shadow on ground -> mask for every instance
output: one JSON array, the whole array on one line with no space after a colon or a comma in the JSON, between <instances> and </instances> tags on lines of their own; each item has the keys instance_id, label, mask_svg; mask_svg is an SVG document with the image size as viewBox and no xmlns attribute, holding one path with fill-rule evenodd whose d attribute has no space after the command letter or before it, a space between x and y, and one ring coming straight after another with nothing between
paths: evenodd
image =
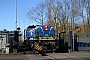
<instances>
[{"instance_id":1,"label":"shadow on ground","mask_svg":"<svg viewBox=\"0 0 90 60\"><path fill-rule=\"evenodd\" d=\"M68 47L63 45L64 46L60 46L55 52L56 53L68 53Z\"/></svg>"}]
</instances>

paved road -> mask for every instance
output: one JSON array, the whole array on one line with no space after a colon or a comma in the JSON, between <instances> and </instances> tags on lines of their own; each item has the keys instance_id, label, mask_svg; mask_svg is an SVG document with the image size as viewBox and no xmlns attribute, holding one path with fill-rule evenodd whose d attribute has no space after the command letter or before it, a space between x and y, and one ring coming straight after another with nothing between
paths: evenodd
<instances>
[{"instance_id":1,"label":"paved road","mask_svg":"<svg viewBox=\"0 0 90 60\"><path fill-rule=\"evenodd\" d=\"M0 60L90 60L90 53L73 53L75 54L71 53L49 53L45 54L37 54L23 55L0 55Z\"/></svg>"}]
</instances>

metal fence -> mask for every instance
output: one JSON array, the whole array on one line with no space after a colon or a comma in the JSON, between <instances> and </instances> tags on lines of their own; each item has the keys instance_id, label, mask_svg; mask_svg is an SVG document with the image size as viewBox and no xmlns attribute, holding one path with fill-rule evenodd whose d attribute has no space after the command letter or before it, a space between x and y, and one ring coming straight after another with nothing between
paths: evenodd
<instances>
[{"instance_id":1,"label":"metal fence","mask_svg":"<svg viewBox=\"0 0 90 60\"><path fill-rule=\"evenodd\" d=\"M90 34L77 34L77 40L78 46L78 50L90 50Z\"/></svg>"}]
</instances>

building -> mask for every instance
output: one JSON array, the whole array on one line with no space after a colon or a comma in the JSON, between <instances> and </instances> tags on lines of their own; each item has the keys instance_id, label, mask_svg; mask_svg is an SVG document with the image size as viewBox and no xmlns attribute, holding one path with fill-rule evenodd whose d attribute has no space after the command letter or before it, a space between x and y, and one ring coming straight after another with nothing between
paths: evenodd
<instances>
[{"instance_id":1,"label":"building","mask_svg":"<svg viewBox=\"0 0 90 60\"><path fill-rule=\"evenodd\" d=\"M4 48L5 48L5 44L10 43L8 44L13 45L14 35L14 31L9 31L3 32L5 31L0 31L0 50Z\"/></svg>"},{"instance_id":2,"label":"building","mask_svg":"<svg viewBox=\"0 0 90 60\"><path fill-rule=\"evenodd\" d=\"M5 48L5 45L8 41L8 34L6 33L0 33L0 50L3 48Z\"/></svg>"}]
</instances>

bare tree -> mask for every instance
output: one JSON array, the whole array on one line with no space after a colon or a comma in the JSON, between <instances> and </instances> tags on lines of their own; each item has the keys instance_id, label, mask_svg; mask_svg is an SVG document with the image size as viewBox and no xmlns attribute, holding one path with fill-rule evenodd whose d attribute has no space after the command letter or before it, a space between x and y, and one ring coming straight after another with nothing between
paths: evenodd
<instances>
[{"instance_id":1,"label":"bare tree","mask_svg":"<svg viewBox=\"0 0 90 60\"><path fill-rule=\"evenodd\" d=\"M46 11L47 17L47 24L53 25L54 26L53 20L52 17L51 8L51 4L49 0L45 0L46 7L47 13Z\"/></svg>"},{"instance_id":2,"label":"bare tree","mask_svg":"<svg viewBox=\"0 0 90 60\"><path fill-rule=\"evenodd\" d=\"M53 21L54 23L55 30L57 30L57 24L59 16L59 12L61 8L61 4L59 0L46 0L47 10L48 14L47 12L48 17L47 15L48 19L48 21L51 21L49 22Z\"/></svg>"},{"instance_id":3,"label":"bare tree","mask_svg":"<svg viewBox=\"0 0 90 60\"><path fill-rule=\"evenodd\" d=\"M35 22L39 23L43 25L43 23L46 17L45 14L45 5L42 3L40 4L34 8L31 9L27 14L29 19L32 20L37 21Z\"/></svg>"},{"instance_id":4,"label":"bare tree","mask_svg":"<svg viewBox=\"0 0 90 60\"><path fill-rule=\"evenodd\" d=\"M40 4L33 8L27 13L29 19L30 17L30 20L33 20L37 22L38 23L43 24L41 25L45 24L43 23L52 25L56 28L54 29L57 30L60 32L69 31L70 30L75 31L75 26L77 25L81 25L82 24L83 25L83 29L87 28L85 26L85 20L87 17L88 24L90 27L90 0L45 0L45 2ZM87 15L86 17L84 13L88 14ZM80 21L82 22L77 22ZM86 8L86 12L85 10Z\"/></svg>"},{"instance_id":5,"label":"bare tree","mask_svg":"<svg viewBox=\"0 0 90 60\"><path fill-rule=\"evenodd\" d=\"M82 22L83 28L83 34L85 31L85 21L84 16L85 18L83 11L84 13L84 6L85 8L84 0L79 0L79 9L80 7L79 12L80 10L78 17L79 15L82 19L83 24Z\"/></svg>"},{"instance_id":6,"label":"bare tree","mask_svg":"<svg viewBox=\"0 0 90 60\"><path fill-rule=\"evenodd\" d=\"M90 27L90 0L84 0L85 4L86 11L87 15L87 22Z\"/></svg>"},{"instance_id":7,"label":"bare tree","mask_svg":"<svg viewBox=\"0 0 90 60\"><path fill-rule=\"evenodd\" d=\"M83 28L85 28L84 31L86 33L90 33L89 31L90 27L90 17L89 19L90 15L90 0L81 0L82 4L83 2L82 6L85 6L83 8L84 10L83 11L84 13L83 14L85 13L85 17L84 14L83 16L81 15L85 23L85 18L87 23L86 25L87 26Z\"/></svg>"}]
</instances>

